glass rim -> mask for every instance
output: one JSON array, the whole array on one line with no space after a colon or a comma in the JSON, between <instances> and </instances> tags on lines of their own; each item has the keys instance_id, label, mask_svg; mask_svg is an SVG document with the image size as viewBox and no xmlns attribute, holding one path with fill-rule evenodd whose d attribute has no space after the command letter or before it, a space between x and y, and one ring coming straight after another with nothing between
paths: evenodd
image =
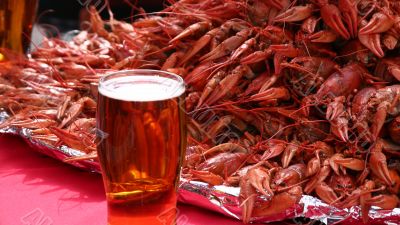
<instances>
[{"instance_id":1,"label":"glass rim","mask_svg":"<svg viewBox=\"0 0 400 225\"><path fill-rule=\"evenodd\" d=\"M174 73L162 70L148 69L125 69L127 70L122 70L110 73L100 78L99 83L99 87L100 85L100 84L105 82L106 79L112 76L118 75L121 74L125 74L130 75L130 73L136 73L140 72L151 73L156 73L161 74L168 75L176 79L180 84L185 85L185 83L182 77ZM139 75L143 75L147 76L148 75L146 74L136 74ZM148 76L156 76L151 74L150 74Z\"/></svg>"},{"instance_id":2,"label":"glass rim","mask_svg":"<svg viewBox=\"0 0 400 225\"><path fill-rule=\"evenodd\" d=\"M162 70L148 69L125 69L127 70L122 70L110 73L100 78L98 84L98 91L99 93L103 92L101 90L108 92L114 92L114 90L106 85L105 84L108 80L112 80L114 78L124 77L137 76L160 77L172 80L178 83L176 87L182 90L182 93L186 92L186 88L184 80L182 77L174 73Z\"/></svg>"}]
</instances>

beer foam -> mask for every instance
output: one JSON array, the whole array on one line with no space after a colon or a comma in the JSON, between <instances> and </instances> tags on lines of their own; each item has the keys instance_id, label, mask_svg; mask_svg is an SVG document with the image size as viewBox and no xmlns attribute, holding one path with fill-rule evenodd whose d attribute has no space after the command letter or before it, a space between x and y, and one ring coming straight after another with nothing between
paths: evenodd
<instances>
[{"instance_id":1,"label":"beer foam","mask_svg":"<svg viewBox=\"0 0 400 225\"><path fill-rule=\"evenodd\" d=\"M99 87L99 92L107 97L125 101L157 101L169 99L177 97L183 94L185 90L183 83L170 78L168 78L157 76L131 76L119 77L104 81Z\"/></svg>"}]
</instances>

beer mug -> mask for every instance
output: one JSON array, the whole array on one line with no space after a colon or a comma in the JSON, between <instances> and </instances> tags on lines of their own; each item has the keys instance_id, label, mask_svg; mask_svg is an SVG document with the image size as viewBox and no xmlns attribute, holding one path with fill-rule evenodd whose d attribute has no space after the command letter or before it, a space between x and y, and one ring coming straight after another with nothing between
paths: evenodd
<instances>
[{"instance_id":1,"label":"beer mug","mask_svg":"<svg viewBox=\"0 0 400 225\"><path fill-rule=\"evenodd\" d=\"M177 199L176 194L182 161L185 153L186 143L186 137L184 97L185 87L182 78L176 75L162 71L137 69L138 70L122 71L103 77L99 83L97 122L98 136L101 140L97 148L98 156L101 166L108 207L108 225L143 224L148 225L157 224L174 225Z\"/></svg>"},{"instance_id":2,"label":"beer mug","mask_svg":"<svg viewBox=\"0 0 400 225\"><path fill-rule=\"evenodd\" d=\"M10 49L16 52L22 53L26 53L30 45L31 39L31 34L38 4L38 0L0 0L0 48L5 48ZM1 49L0 52L1 55Z\"/></svg>"}]
</instances>

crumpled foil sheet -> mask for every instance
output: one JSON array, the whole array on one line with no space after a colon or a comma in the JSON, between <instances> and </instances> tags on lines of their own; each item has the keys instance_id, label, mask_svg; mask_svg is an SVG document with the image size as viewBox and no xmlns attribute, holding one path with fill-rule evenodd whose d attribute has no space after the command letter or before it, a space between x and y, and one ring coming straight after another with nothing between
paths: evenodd
<instances>
[{"instance_id":1,"label":"crumpled foil sheet","mask_svg":"<svg viewBox=\"0 0 400 225\"><path fill-rule=\"evenodd\" d=\"M211 186L203 182L181 179L178 199L180 202L193 205L217 212L232 218L241 219L241 210L239 198L240 188L236 187L221 186ZM297 224L302 224L295 218L308 218L315 221L319 221L328 225L340 223L343 224L350 224L354 225L363 224L360 217L360 207L354 207L344 210L333 207L312 196L307 195L303 195L299 203L279 214L274 216L258 218L252 218L251 222L264 223L273 222L286 220L288 223ZM0 130L0 134L18 135L36 151L79 168L95 172L100 172L100 167L98 162L94 160L72 161L63 161L67 158L75 156L82 156L84 153L66 146L55 147L31 138L28 129L5 128ZM372 207L369 214L370 218L370 224L382 224L393 225L400 224L400 208L389 210L382 210L376 207ZM0 110L0 125L10 116L6 112Z\"/></svg>"},{"instance_id":2,"label":"crumpled foil sheet","mask_svg":"<svg viewBox=\"0 0 400 225\"><path fill-rule=\"evenodd\" d=\"M291 224L302 224L295 218L308 218L315 221L319 221L328 225L340 223L345 224L359 225L363 224L360 217L360 207L353 207L349 209L339 209L331 206L312 196L307 195L303 195L298 204L277 215L259 218L252 218L251 222L263 223L280 221L284 220ZM240 188L236 187L218 186L211 186L203 182L189 181L182 179L179 189L179 201L185 203L205 208L237 219L241 219L241 211L239 199ZM396 225L400 224L400 208L389 210L382 210L376 207L372 207L369 214L370 217L369 224L379 224Z\"/></svg>"},{"instance_id":3,"label":"crumpled foil sheet","mask_svg":"<svg viewBox=\"0 0 400 225\"><path fill-rule=\"evenodd\" d=\"M78 156L82 156L86 154L80 151L64 146L57 147L51 146L45 143L31 138L30 136L29 129L21 128L23 129L9 128L5 128L0 130L0 134L7 134L20 136L29 146L36 151L43 154L59 160L79 168L91 171L98 172L100 171L100 167L99 163L94 160L72 161L63 161L69 157ZM0 111L0 125L10 116L4 111Z\"/></svg>"}]
</instances>

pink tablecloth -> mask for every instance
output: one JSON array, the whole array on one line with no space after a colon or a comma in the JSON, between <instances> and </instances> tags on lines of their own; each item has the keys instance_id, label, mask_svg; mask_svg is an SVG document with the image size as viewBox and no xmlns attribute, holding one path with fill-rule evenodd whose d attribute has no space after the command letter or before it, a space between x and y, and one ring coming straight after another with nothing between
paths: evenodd
<instances>
[{"instance_id":1,"label":"pink tablecloth","mask_svg":"<svg viewBox=\"0 0 400 225\"><path fill-rule=\"evenodd\" d=\"M106 205L104 191L102 181L100 175L80 170L50 158L41 155L35 152L26 145L20 138L0 135L0 225L94 225L106 225ZM180 225L208 225L217 224L236 225L241 223L232 219L221 216L212 212L191 206L179 205L179 217Z\"/></svg>"}]
</instances>

